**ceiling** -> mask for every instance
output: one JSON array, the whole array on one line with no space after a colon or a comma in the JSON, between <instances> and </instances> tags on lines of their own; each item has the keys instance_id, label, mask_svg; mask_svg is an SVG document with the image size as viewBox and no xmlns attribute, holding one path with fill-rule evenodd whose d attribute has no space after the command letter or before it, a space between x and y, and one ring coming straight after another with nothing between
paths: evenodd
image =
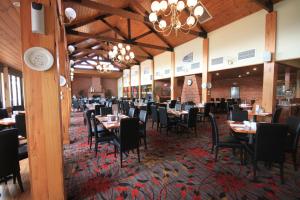
<instances>
[{"instance_id":1,"label":"ceiling","mask_svg":"<svg viewBox=\"0 0 300 200\"><path fill-rule=\"evenodd\" d=\"M173 34L169 36L164 36L153 31L152 25L144 21L148 19L148 14L150 11L151 0L124 0L120 1L102 0L64 0L64 7L71 7L75 9L78 17L70 24L65 24L69 34L73 30L72 34L67 35L68 44L75 44L79 52L87 52L81 49L91 49L86 53L82 53L76 56L81 58L88 55L92 52L91 47L99 50L95 53L106 57L108 50L104 39L124 39L131 37L131 39L137 38L134 42L144 44L144 46L136 45L132 46L136 56L135 62L139 63L144 60L158 54L184 43L197 37L195 33L204 35L225 25L265 8L266 9L264 1L270 0L200 0L211 15L212 19L202 24L197 25L193 30L193 34L188 34L180 33L176 36ZM19 0L0 0L0 62L20 70L22 65L21 58L20 16L19 9L13 6L11 2ZM127 18L131 18L130 23L131 34L128 34L128 22ZM129 65L115 64L121 68L129 67ZM83 33L84 37L73 34L75 33ZM154 46L162 47L159 49L151 48ZM281 0L273 0L274 4ZM100 2L104 7L98 6ZM101 36L101 40L95 38ZM143 38L138 36L144 35ZM148 45L152 45L150 49Z\"/></svg>"}]
</instances>

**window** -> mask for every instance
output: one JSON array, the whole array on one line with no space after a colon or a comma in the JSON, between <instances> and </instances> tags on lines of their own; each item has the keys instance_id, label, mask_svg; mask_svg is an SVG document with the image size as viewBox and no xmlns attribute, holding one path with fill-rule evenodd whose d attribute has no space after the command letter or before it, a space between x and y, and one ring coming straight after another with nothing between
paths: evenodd
<instances>
[{"instance_id":1,"label":"window","mask_svg":"<svg viewBox=\"0 0 300 200\"><path fill-rule=\"evenodd\" d=\"M0 77L0 87L1 85L0 90L0 98L1 96L0 101L0 108L4 108L5 106L5 99L4 84L4 76L2 71L0 74L1 74Z\"/></svg>"},{"instance_id":2,"label":"window","mask_svg":"<svg viewBox=\"0 0 300 200\"><path fill-rule=\"evenodd\" d=\"M18 106L23 105L22 85L22 77L18 75L12 74L10 74L9 77L10 85L10 89L11 105L14 106Z\"/></svg>"}]
</instances>

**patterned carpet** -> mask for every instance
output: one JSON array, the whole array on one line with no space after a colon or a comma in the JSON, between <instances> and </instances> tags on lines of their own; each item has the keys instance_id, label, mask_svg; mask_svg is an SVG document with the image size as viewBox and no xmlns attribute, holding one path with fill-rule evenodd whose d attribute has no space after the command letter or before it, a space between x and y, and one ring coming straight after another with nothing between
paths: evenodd
<instances>
[{"instance_id":1,"label":"patterned carpet","mask_svg":"<svg viewBox=\"0 0 300 200\"><path fill-rule=\"evenodd\" d=\"M300 170L296 173L291 165L290 156L287 157L287 162L285 166L285 185L280 185L279 170L275 165L271 170L265 168L263 164L259 165L258 177L258 181L252 182L252 170L251 165L241 166L240 163L238 153L234 157L231 150L221 150L218 162L214 162L214 157L210 152L210 128L208 124L199 126L197 137L193 134L184 134L182 135L170 134L168 136L164 133L160 134L150 128L152 127L147 128L148 132L148 150L144 150L143 144L141 148L141 163L138 163L136 154L132 153L126 158L124 163L125 167L120 168L119 160L119 156L114 157L112 145L101 145L97 158L94 151L89 149L87 142L87 133L86 128L83 124L82 113L73 113L71 121L71 144L66 146L64 151L65 173L65 185L68 199L152 199L150 200L167 199L173 200L180 199L191 199L195 200L206 199L286 199L300 199ZM228 134L228 128L224 122L224 117L219 117L218 121L222 134Z\"/></svg>"}]
</instances>

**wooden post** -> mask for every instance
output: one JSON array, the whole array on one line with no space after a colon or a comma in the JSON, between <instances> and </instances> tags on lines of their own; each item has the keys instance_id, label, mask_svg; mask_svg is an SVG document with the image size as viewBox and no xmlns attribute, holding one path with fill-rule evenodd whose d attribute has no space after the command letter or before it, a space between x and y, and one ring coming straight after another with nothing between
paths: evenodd
<instances>
[{"instance_id":1,"label":"wooden post","mask_svg":"<svg viewBox=\"0 0 300 200\"><path fill-rule=\"evenodd\" d=\"M4 88L5 106L6 108L10 108L11 106L11 100L9 90L10 90L9 87L9 79L8 66L5 65L3 68L3 74L4 84Z\"/></svg>"},{"instance_id":2,"label":"wooden post","mask_svg":"<svg viewBox=\"0 0 300 200\"><path fill-rule=\"evenodd\" d=\"M176 91L177 87L175 75L175 52L171 52L171 82L170 86L171 94L171 100L175 100L178 96L178 91Z\"/></svg>"},{"instance_id":3,"label":"wooden post","mask_svg":"<svg viewBox=\"0 0 300 200\"><path fill-rule=\"evenodd\" d=\"M141 65L139 65L138 81L138 97L140 101L141 98Z\"/></svg>"},{"instance_id":4,"label":"wooden post","mask_svg":"<svg viewBox=\"0 0 300 200\"><path fill-rule=\"evenodd\" d=\"M202 84L205 83L203 84L211 83L211 73L208 72L208 68L209 50L209 39L207 38L203 40L203 59L202 76ZM210 97L209 89L205 88L202 88L202 103L205 103L209 101Z\"/></svg>"},{"instance_id":5,"label":"wooden post","mask_svg":"<svg viewBox=\"0 0 300 200\"><path fill-rule=\"evenodd\" d=\"M128 76L129 84L128 94L129 92L128 97L129 98L133 97L131 95L131 89L132 91L131 84L131 69L129 69L129 78Z\"/></svg>"},{"instance_id":6,"label":"wooden post","mask_svg":"<svg viewBox=\"0 0 300 200\"><path fill-rule=\"evenodd\" d=\"M154 60L153 59L151 63L152 77L152 86L151 90L152 94L152 99L155 100L155 87L154 72L155 68L154 64Z\"/></svg>"},{"instance_id":7,"label":"wooden post","mask_svg":"<svg viewBox=\"0 0 300 200\"><path fill-rule=\"evenodd\" d=\"M287 67L285 69L285 90L291 89L290 88L290 69L291 68Z\"/></svg>"},{"instance_id":8,"label":"wooden post","mask_svg":"<svg viewBox=\"0 0 300 200\"><path fill-rule=\"evenodd\" d=\"M273 112L275 108L276 104L276 87L278 75L278 67L276 63L275 62L276 44L276 40L277 18L277 13L278 12L274 11L270 13L269 12L266 16L265 35L265 49L266 51L270 51L272 54L272 61L270 62L264 62L263 85L262 106L265 110L267 112Z\"/></svg>"},{"instance_id":9,"label":"wooden post","mask_svg":"<svg viewBox=\"0 0 300 200\"><path fill-rule=\"evenodd\" d=\"M40 72L32 70L23 62L24 91L25 97L26 121L28 137L28 145L31 185L31 199L37 200L42 199L65 199L64 192L63 161L62 134L60 100L59 75L56 57L56 34L55 30L56 22L59 18L57 15L57 0L41 0L38 2L44 5L45 15L45 22L46 34L35 34L31 32L31 1L21 1L20 16L21 24L22 56L27 49L35 46L42 47L50 51L54 58L53 66L49 70Z\"/></svg>"},{"instance_id":10,"label":"wooden post","mask_svg":"<svg viewBox=\"0 0 300 200\"><path fill-rule=\"evenodd\" d=\"M300 70L298 70L297 73L297 78L296 93L296 98L300 98Z\"/></svg>"}]
</instances>

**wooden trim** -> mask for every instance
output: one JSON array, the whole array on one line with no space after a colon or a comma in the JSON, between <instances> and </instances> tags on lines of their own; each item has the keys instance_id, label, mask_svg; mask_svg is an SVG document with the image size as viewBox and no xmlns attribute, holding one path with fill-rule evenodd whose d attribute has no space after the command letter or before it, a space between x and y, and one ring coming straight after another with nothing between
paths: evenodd
<instances>
[{"instance_id":1,"label":"wooden trim","mask_svg":"<svg viewBox=\"0 0 300 200\"><path fill-rule=\"evenodd\" d=\"M277 20L277 13L275 10L274 12L268 13L266 16L265 37L265 47L266 51L270 51L272 54L272 61L268 63L264 63L263 84L262 105L262 106L265 110L265 112L271 112L271 113L275 110L276 102L276 89L278 73L278 67L276 63L275 64L276 44Z\"/></svg>"},{"instance_id":2,"label":"wooden trim","mask_svg":"<svg viewBox=\"0 0 300 200\"><path fill-rule=\"evenodd\" d=\"M254 0L255 3L259 5L264 9L269 12L273 12L273 6L274 8L272 0Z\"/></svg>"},{"instance_id":3,"label":"wooden trim","mask_svg":"<svg viewBox=\"0 0 300 200\"><path fill-rule=\"evenodd\" d=\"M9 83L10 83L9 79L8 66L4 66L3 69L4 89L5 106L7 108L11 107L11 100L9 92Z\"/></svg>"},{"instance_id":4,"label":"wooden trim","mask_svg":"<svg viewBox=\"0 0 300 200\"><path fill-rule=\"evenodd\" d=\"M171 95L171 100L173 100L177 98L177 94L178 95L176 90L177 90L176 86L177 87L175 75L175 52L172 52L171 55L171 81L170 85Z\"/></svg>"},{"instance_id":5,"label":"wooden trim","mask_svg":"<svg viewBox=\"0 0 300 200\"><path fill-rule=\"evenodd\" d=\"M37 200L40 199L65 199L64 190L63 161L62 133L60 100L59 79L59 75L56 57L56 38L55 27L59 18L57 15L57 0L41 0L38 2L44 4L45 14L46 34L35 34L31 32L31 1L21 1L20 14L22 54L29 48L36 46L45 48L51 52L54 57L54 63L51 69L42 72L31 70L22 59L24 82L26 118L26 124L28 136L27 140L28 144L30 171L31 199Z\"/></svg>"},{"instance_id":6,"label":"wooden trim","mask_svg":"<svg viewBox=\"0 0 300 200\"><path fill-rule=\"evenodd\" d=\"M203 40L203 59L202 76L202 84L205 83L211 82L211 73L208 72L208 67L209 67L208 63L209 57L209 39L207 38ZM200 87L202 88L202 103L205 103L209 101L210 99L210 93L209 89Z\"/></svg>"}]
</instances>

